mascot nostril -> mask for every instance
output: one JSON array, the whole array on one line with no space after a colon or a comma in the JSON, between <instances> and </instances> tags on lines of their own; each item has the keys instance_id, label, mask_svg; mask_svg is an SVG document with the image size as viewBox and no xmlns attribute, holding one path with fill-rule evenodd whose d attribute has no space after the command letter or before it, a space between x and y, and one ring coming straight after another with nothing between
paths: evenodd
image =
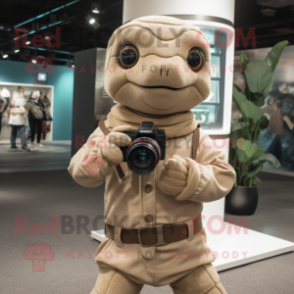
<instances>
[{"instance_id":1,"label":"mascot nostril","mask_svg":"<svg viewBox=\"0 0 294 294\"><path fill-rule=\"evenodd\" d=\"M76 182L87 187L96 187L105 183L105 238L99 247L96 258L100 270L96 285L91 293L112 294L140 293L144 284L159 286L169 284L175 293L193 293L197 294L210 293L226 293L213 266L214 255L206 243L206 234L201 221L201 214L204 202L212 202L224 197L231 189L235 180L235 170L226 162L224 154L216 148L209 136L202 131L190 110L207 98L210 93L210 45L204 34L197 28L176 18L161 16L147 16L132 21L122 26L115 31L109 41L106 54L104 90L118 103L112 108L105 122L101 121L98 127L89 138L87 143L73 157L68 170Z\"/></svg>"}]
</instances>

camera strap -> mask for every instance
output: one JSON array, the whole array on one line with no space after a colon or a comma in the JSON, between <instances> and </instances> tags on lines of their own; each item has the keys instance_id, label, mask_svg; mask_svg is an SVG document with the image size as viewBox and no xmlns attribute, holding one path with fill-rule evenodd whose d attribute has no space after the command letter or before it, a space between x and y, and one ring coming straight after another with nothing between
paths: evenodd
<instances>
[{"instance_id":1,"label":"camera strap","mask_svg":"<svg viewBox=\"0 0 294 294\"><path fill-rule=\"evenodd\" d=\"M108 134L110 134L110 132L106 126L105 127L105 123L103 119L102 118L99 122L99 124L98 124L101 130L106 137Z\"/></svg>"},{"instance_id":2,"label":"camera strap","mask_svg":"<svg viewBox=\"0 0 294 294\"><path fill-rule=\"evenodd\" d=\"M198 124L196 129L194 131L192 137L192 152L191 159L195 160L196 162L197 151L199 146L200 140L200 124Z\"/></svg>"},{"instance_id":3,"label":"camera strap","mask_svg":"<svg viewBox=\"0 0 294 294\"><path fill-rule=\"evenodd\" d=\"M105 127L105 123L103 119L101 119L98 124L101 130L106 137L107 135L111 133L110 132L106 126ZM116 165L116 170L119 177L123 182L125 179L125 175L123 170L121 166L120 165Z\"/></svg>"}]
</instances>

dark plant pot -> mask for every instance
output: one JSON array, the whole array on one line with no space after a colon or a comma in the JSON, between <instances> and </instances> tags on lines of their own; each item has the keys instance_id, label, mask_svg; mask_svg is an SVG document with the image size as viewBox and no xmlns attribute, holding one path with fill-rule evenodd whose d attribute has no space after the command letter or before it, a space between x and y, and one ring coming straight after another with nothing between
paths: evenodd
<instances>
[{"instance_id":1,"label":"dark plant pot","mask_svg":"<svg viewBox=\"0 0 294 294\"><path fill-rule=\"evenodd\" d=\"M230 193L226 196L225 207L225 212L229 214L238 215L252 215L255 213L258 203L258 191L256 186L252 187L236 187L234 186Z\"/></svg>"}]
</instances>

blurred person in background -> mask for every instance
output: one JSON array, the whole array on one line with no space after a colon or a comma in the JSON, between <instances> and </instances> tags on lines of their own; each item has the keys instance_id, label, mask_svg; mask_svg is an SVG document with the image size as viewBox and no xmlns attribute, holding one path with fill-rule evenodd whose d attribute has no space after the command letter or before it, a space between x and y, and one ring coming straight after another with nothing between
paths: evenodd
<instances>
[{"instance_id":1,"label":"blurred person in background","mask_svg":"<svg viewBox=\"0 0 294 294\"><path fill-rule=\"evenodd\" d=\"M41 95L40 91L34 91L33 93L32 91L30 98L28 99L29 111L29 116L28 114L29 120L31 139L31 145L30 147L31 151L35 151L39 149L42 145L40 144L42 131L42 124L44 117L44 111L46 110L42 102ZM35 144L35 137L37 134L37 141Z\"/></svg>"},{"instance_id":2,"label":"blurred person in background","mask_svg":"<svg viewBox=\"0 0 294 294\"><path fill-rule=\"evenodd\" d=\"M12 100L10 106L10 111L9 124L11 127L11 136L10 140L11 142L11 146L10 150L13 151L17 150L16 141L17 132L19 131L22 147L22 151L31 151L27 148L26 139L26 123L27 119L26 114L26 101L24 97L24 90L22 87L18 87L17 92L13 95Z\"/></svg>"},{"instance_id":3,"label":"blurred person in background","mask_svg":"<svg viewBox=\"0 0 294 294\"><path fill-rule=\"evenodd\" d=\"M278 158L282 165L282 169L294 171L294 94L289 93L285 90L282 92L276 89L269 92L268 96L266 100L266 104L262 108L269 117L269 125L267 129L262 131L262 133L259 144L260 147L264 148L266 153L270 153L274 155Z\"/></svg>"},{"instance_id":4,"label":"blurred person in background","mask_svg":"<svg viewBox=\"0 0 294 294\"><path fill-rule=\"evenodd\" d=\"M41 103L43 104L43 108L44 118L42 124L42 132L43 134L42 139L45 140L47 132L50 132L50 123L52 120L52 118L49 110L51 105L51 103L47 95L41 92L40 97ZM39 147L43 147L43 145L39 143Z\"/></svg>"},{"instance_id":5,"label":"blurred person in background","mask_svg":"<svg viewBox=\"0 0 294 294\"><path fill-rule=\"evenodd\" d=\"M5 87L3 87L0 91L0 98L1 96L0 103L0 114L1 118L0 122L1 126L0 134L1 134L2 128L3 126L2 120L5 115L5 121L6 123L4 125L8 125L7 115L8 117L9 115L9 111L8 109L10 105L11 101L11 94L9 90ZM4 108L3 106L4 104ZM6 102L3 102L4 101Z\"/></svg>"},{"instance_id":6,"label":"blurred person in background","mask_svg":"<svg viewBox=\"0 0 294 294\"><path fill-rule=\"evenodd\" d=\"M4 99L0 94L0 139L1 141L1 136L2 124L2 120L4 112L5 107L7 103L6 99Z\"/></svg>"}]
</instances>

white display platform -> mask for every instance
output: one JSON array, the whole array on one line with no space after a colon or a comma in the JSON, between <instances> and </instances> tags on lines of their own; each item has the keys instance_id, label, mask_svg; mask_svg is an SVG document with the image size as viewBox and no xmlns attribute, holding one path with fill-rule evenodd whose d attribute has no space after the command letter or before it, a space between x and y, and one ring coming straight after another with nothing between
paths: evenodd
<instances>
[{"instance_id":1,"label":"white display platform","mask_svg":"<svg viewBox=\"0 0 294 294\"><path fill-rule=\"evenodd\" d=\"M218 272L253 262L289 252L294 251L294 243L258 232L248 229L244 231L244 229L238 226L232 226L227 223L224 223L226 228L222 234L214 234L207 231L207 241L209 246L216 255L216 261L213 263ZM105 238L104 230L91 231L91 237L101 242ZM231 226L231 231L228 229Z\"/></svg>"},{"instance_id":2,"label":"white display platform","mask_svg":"<svg viewBox=\"0 0 294 294\"><path fill-rule=\"evenodd\" d=\"M204 203L202 214L203 225L206 231L208 245L218 256L213 264L218 271L222 271L253 262L285 253L294 251L294 243L255 231L247 229L247 231L239 226L230 224L223 221L224 218L225 198L209 203ZM105 238L104 230L91 231L91 237L101 242ZM224 148L223 151L226 156L226 160L228 160L228 149ZM233 223L236 219L231 215ZM222 234L218 234L221 230Z\"/></svg>"}]
</instances>

